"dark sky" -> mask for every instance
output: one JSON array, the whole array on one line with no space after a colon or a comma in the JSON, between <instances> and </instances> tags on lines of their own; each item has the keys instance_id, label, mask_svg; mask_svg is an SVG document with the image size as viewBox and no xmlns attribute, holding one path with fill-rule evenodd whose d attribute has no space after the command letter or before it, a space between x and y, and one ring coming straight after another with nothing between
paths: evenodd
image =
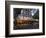
<instances>
[{"instance_id":1,"label":"dark sky","mask_svg":"<svg viewBox=\"0 0 46 38\"><path fill-rule=\"evenodd\" d=\"M30 17L33 16L36 12L37 14L38 9L28 9L18 8L14 8L14 17L17 17L21 15L22 16Z\"/></svg>"}]
</instances>

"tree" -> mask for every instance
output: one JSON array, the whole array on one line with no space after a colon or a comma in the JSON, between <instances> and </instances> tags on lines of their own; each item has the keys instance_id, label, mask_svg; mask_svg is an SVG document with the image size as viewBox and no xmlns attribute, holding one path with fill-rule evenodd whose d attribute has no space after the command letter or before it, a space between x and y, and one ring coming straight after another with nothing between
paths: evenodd
<instances>
[{"instance_id":1,"label":"tree","mask_svg":"<svg viewBox=\"0 0 46 38\"><path fill-rule=\"evenodd\" d=\"M34 19L39 19L39 9L33 16Z\"/></svg>"}]
</instances>

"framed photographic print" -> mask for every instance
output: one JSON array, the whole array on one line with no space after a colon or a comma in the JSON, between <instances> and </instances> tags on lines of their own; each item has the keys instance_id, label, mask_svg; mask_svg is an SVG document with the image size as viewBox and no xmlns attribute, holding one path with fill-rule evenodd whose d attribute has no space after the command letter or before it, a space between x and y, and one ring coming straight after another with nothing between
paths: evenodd
<instances>
[{"instance_id":1,"label":"framed photographic print","mask_svg":"<svg viewBox=\"0 0 46 38\"><path fill-rule=\"evenodd\" d=\"M10 37L23 36L29 36L40 35L44 35L45 33L45 4L43 3L38 2L40 3L37 2L25 2L11 1L7 1L5 2L5 6L6 10L5 8L6 14L5 12L6 22L6 29L5 27L6 31L6 37Z\"/></svg>"}]
</instances>

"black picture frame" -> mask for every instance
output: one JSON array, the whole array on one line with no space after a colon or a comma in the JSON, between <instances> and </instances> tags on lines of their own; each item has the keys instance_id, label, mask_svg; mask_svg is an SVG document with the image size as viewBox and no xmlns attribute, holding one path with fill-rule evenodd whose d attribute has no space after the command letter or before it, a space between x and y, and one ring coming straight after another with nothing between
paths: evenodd
<instances>
[{"instance_id":1,"label":"black picture frame","mask_svg":"<svg viewBox=\"0 0 46 38\"><path fill-rule=\"evenodd\" d=\"M45 35L45 3L35 2L26 2L14 1L5 1L5 25L6 23L5 28L5 36L8 37L13 37L24 36L34 36L41 35ZM39 33L29 34L20 34L16 35L18 34L10 35L8 34L10 33L9 30L10 32L9 28L10 24L9 26L9 17L10 19L9 14L10 16L9 11L9 7L10 9L9 5L11 4L15 4L16 3L27 4L39 5L40 5L44 6L41 8L43 8L42 13L43 11L43 17L42 15L43 19L43 25L42 23L43 26L42 31L43 29L43 33Z\"/></svg>"}]
</instances>

